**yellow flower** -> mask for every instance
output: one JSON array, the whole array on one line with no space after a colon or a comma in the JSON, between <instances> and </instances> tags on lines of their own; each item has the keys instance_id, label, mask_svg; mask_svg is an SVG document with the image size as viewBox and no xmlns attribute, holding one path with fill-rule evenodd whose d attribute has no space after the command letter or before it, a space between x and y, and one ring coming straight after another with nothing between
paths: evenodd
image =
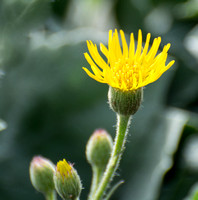
<instances>
[{"instance_id":1,"label":"yellow flower","mask_svg":"<svg viewBox=\"0 0 198 200\"><path fill-rule=\"evenodd\" d=\"M57 164L57 170L61 175L64 180L64 177L68 178L71 174L72 170L72 166L71 168L70 163L69 165L65 159L62 160L64 161L59 161Z\"/></svg>"},{"instance_id":2,"label":"yellow flower","mask_svg":"<svg viewBox=\"0 0 198 200\"><path fill-rule=\"evenodd\" d=\"M128 48L124 33L121 29L120 32L122 44L122 50L119 40L118 32L115 28L114 34L110 29L109 34L108 49L102 44L100 44L100 49L107 59L107 62L102 58L98 51L97 46L90 41L87 42L88 49L91 55L91 58L88 53L84 54L86 59L90 65L93 72L92 74L88 69L83 67L85 71L89 76L97 81L102 83L106 83L112 87L119 89L123 91L129 91L136 90L153 82L160 78L162 74L170 68L174 63L174 59L166 65L167 53L170 47L170 43L165 45L161 53L156 56L159 47L161 42L161 37L155 38L151 47L148 52L151 34L149 32L147 35L145 44L143 49L142 46L142 33L139 29L137 47L135 52L135 45L133 33L131 33L130 38L130 44Z\"/></svg>"}]
</instances>

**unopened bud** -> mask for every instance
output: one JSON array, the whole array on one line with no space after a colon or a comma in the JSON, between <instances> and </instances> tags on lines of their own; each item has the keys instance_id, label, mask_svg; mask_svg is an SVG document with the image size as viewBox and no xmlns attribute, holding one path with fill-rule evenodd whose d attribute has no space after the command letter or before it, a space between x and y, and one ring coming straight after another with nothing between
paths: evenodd
<instances>
[{"instance_id":1,"label":"unopened bud","mask_svg":"<svg viewBox=\"0 0 198 200\"><path fill-rule=\"evenodd\" d=\"M61 197L65 200L77 200L80 195L82 188L82 186L80 178L76 171L73 167L72 164L68 163L67 162L64 158L63 161L59 161L57 164L56 170L54 176L54 181L56 190Z\"/></svg>"},{"instance_id":2,"label":"unopened bud","mask_svg":"<svg viewBox=\"0 0 198 200\"><path fill-rule=\"evenodd\" d=\"M112 151L113 143L111 136L106 131L102 129L97 129L90 138L87 144L86 149L86 156L88 161L93 167L97 167L103 169L105 168L107 164L110 157L111 151Z\"/></svg>"},{"instance_id":3,"label":"unopened bud","mask_svg":"<svg viewBox=\"0 0 198 200\"><path fill-rule=\"evenodd\" d=\"M35 156L32 160L30 164L30 168L29 173L30 171L30 177L32 184L36 190L45 194L45 195L50 193L55 189L53 180L53 176L55 169L55 165L49 160L43 157L39 156Z\"/></svg>"},{"instance_id":4,"label":"unopened bud","mask_svg":"<svg viewBox=\"0 0 198 200\"><path fill-rule=\"evenodd\" d=\"M144 89L140 88L136 90L128 91L123 91L119 89L111 87L109 87L108 97L110 106L112 110L121 115L128 116L133 115L136 113L140 106L142 101L143 94L143 90Z\"/></svg>"}]
</instances>

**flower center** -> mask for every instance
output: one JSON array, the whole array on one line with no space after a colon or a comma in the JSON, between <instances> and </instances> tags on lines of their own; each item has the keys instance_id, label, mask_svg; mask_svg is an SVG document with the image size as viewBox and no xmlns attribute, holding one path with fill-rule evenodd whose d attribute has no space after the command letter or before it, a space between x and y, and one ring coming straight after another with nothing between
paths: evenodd
<instances>
[{"instance_id":1,"label":"flower center","mask_svg":"<svg viewBox=\"0 0 198 200\"><path fill-rule=\"evenodd\" d=\"M125 59L120 59L116 62L115 63L111 68L113 74L113 78L116 83L122 88L125 87L126 89L130 89L136 87L139 79L139 72L140 70L136 63L132 63L129 59L130 58L123 58Z\"/></svg>"}]
</instances>

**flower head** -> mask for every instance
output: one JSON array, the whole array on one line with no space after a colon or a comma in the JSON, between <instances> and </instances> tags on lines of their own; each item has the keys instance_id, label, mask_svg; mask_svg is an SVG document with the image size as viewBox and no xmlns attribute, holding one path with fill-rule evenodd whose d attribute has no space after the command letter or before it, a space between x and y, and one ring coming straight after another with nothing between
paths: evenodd
<instances>
[{"instance_id":1,"label":"flower head","mask_svg":"<svg viewBox=\"0 0 198 200\"><path fill-rule=\"evenodd\" d=\"M82 189L82 186L80 178L77 172L73 167L73 165L69 163L64 159L62 160L64 161L59 161L57 164L55 173L54 174L54 178L55 188L59 195L65 200L74 200L78 199Z\"/></svg>"},{"instance_id":2,"label":"flower head","mask_svg":"<svg viewBox=\"0 0 198 200\"><path fill-rule=\"evenodd\" d=\"M162 52L156 55L161 42L161 37L155 38L151 47L149 51L149 44L151 35L149 32L147 35L145 44L143 49L142 46L142 33L139 29L137 47L135 51L135 45L133 33L131 33L130 38L130 43L128 48L124 33L121 29L120 32L122 44L122 49L119 40L118 32L115 28L114 34L110 29L109 34L108 49L102 44L100 44L100 49L101 51L107 59L107 62L102 58L98 51L97 46L90 41L86 41L91 58L88 53L84 54L86 59L90 65L93 72L92 74L88 69L83 67L85 71L89 76L97 81L102 83L106 83L112 87L119 89L123 91L129 91L136 90L153 82L160 78L161 75L166 71L174 64L174 60L170 62L166 65L167 53L170 47L170 43L164 46Z\"/></svg>"}]
</instances>

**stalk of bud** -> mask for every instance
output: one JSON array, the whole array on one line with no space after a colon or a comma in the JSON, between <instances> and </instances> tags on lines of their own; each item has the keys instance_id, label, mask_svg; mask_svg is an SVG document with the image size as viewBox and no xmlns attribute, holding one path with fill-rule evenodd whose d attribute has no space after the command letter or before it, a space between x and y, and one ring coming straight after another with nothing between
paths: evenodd
<instances>
[{"instance_id":1,"label":"stalk of bud","mask_svg":"<svg viewBox=\"0 0 198 200\"><path fill-rule=\"evenodd\" d=\"M86 155L87 159L90 164L92 168L93 173L92 182L91 188L89 196L89 200L92 200L92 197L94 194L103 175L109 159L110 158L111 150L112 152L113 142L111 137L106 131L102 129L98 129L93 133L88 142L86 148Z\"/></svg>"}]
</instances>

